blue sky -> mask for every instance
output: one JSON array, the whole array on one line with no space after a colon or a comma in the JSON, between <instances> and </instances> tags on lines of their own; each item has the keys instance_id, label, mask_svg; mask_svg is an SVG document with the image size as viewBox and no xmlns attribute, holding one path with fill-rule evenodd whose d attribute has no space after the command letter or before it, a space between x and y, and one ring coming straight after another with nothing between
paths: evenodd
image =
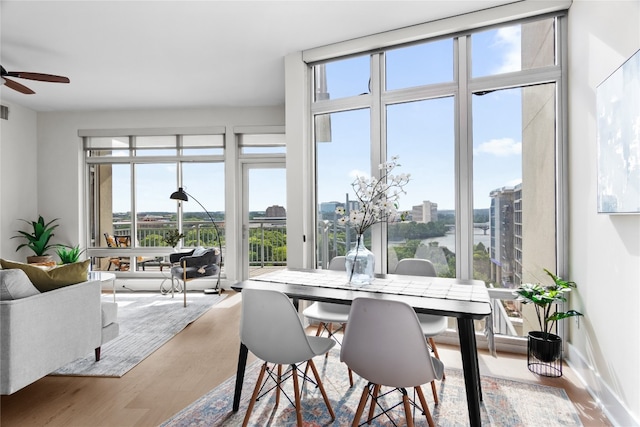
<instances>
[{"instance_id":1,"label":"blue sky","mask_svg":"<svg viewBox=\"0 0 640 427\"><path fill-rule=\"evenodd\" d=\"M400 200L400 208L404 210L427 200L438 203L439 209L454 209L454 103L452 97L390 106L387 111L388 155L400 155L399 173L410 173L413 178L406 188L407 192ZM489 208L489 192L497 188L515 185L521 181L521 98L519 89L511 89L473 97L474 203L475 208ZM368 109L333 114L331 120L332 141L318 144L319 201L344 201L347 191L354 197L350 185L356 176L369 174L370 119ZM387 56L387 86L392 89L453 80L453 43L448 39L423 45L393 50ZM520 70L520 36L519 25L475 34L472 40L472 73L475 77ZM168 199L176 181L175 165L140 165L136 171L139 204L137 211L175 211L176 203ZM358 57L327 64L327 84L331 99L368 92L369 56ZM185 167L185 186L209 211L224 210L223 167L219 165L213 170L200 164L188 163ZM262 210L274 204L286 205L282 171L265 170L252 172L250 210ZM130 211L129 176L122 168L114 176L114 212ZM194 202L187 210L199 210ZM283 188L281 194L274 193L273 188Z\"/></svg>"},{"instance_id":2,"label":"blue sky","mask_svg":"<svg viewBox=\"0 0 640 427\"><path fill-rule=\"evenodd\" d=\"M397 171L412 174L412 180L406 188L407 192L400 200L400 208L406 210L427 200L438 203L439 209L454 209L455 192L454 137L454 99L447 98L393 105L387 108L387 151L389 156L399 155L401 167ZM474 203L475 208L489 208L489 191L505 186L513 186L521 182L521 137L522 129L520 89L511 89L473 97ZM346 191L352 193L350 185L356 175L369 175L369 110L362 110L331 114L332 142L318 144L319 174L319 201L344 201ZM387 88L394 89L453 80L453 44L450 39L391 51L387 56ZM517 26L475 34L472 41L472 74L476 77L520 70L520 32ZM359 94L365 91L369 76L369 57L363 56L327 64L327 85L331 99Z\"/></svg>"}]
</instances>

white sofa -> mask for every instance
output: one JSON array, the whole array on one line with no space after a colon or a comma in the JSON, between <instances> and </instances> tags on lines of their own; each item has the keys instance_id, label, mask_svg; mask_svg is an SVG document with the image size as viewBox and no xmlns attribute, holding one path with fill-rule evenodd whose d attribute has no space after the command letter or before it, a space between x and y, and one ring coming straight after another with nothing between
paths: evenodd
<instances>
[{"instance_id":1,"label":"white sofa","mask_svg":"<svg viewBox=\"0 0 640 427\"><path fill-rule=\"evenodd\" d=\"M18 294L18 299L0 300L0 394L11 394L70 362L95 351L96 359L100 359L100 345L118 336L117 307L116 303L101 303L101 284L98 280L80 283L41 293L24 297Z\"/></svg>"}]
</instances>

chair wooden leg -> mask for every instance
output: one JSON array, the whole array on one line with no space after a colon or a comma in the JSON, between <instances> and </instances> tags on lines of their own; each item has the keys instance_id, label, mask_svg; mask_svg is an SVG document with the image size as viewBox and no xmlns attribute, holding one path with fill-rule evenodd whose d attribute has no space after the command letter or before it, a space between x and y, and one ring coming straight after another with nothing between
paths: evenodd
<instances>
[{"instance_id":1,"label":"chair wooden leg","mask_svg":"<svg viewBox=\"0 0 640 427\"><path fill-rule=\"evenodd\" d=\"M367 402L369 395L369 388L374 385L370 383L364 387L358 407L352 423L352 427L357 427Z\"/></svg>"},{"instance_id":2,"label":"chair wooden leg","mask_svg":"<svg viewBox=\"0 0 640 427\"><path fill-rule=\"evenodd\" d=\"M324 322L319 322L316 332L316 336L320 336L320 335L322 331L323 325L324 327Z\"/></svg>"},{"instance_id":3,"label":"chair wooden leg","mask_svg":"<svg viewBox=\"0 0 640 427\"><path fill-rule=\"evenodd\" d=\"M434 397L434 399L436 406L439 402L438 399L437 390L435 382L435 380L433 381L431 381L431 385L432 393Z\"/></svg>"},{"instance_id":4,"label":"chair wooden leg","mask_svg":"<svg viewBox=\"0 0 640 427\"><path fill-rule=\"evenodd\" d=\"M295 364L291 365L293 371L292 375L293 377L294 389L295 403L295 407L297 422L297 427L303 427L302 420L301 408L300 395L300 391L298 377L297 369Z\"/></svg>"},{"instance_id":5,"label":"chair wooden leg","mask_svg":"<svg viewBox=\"0 0 640 427\"><path fill-rule=\"evenodd\" d=\"M335 420L335 414L332 408L324 387L319 374L312 359L308 359L307 365L311 367L313 373L316 379L317 384L320 390L323 397L324 401L331 416L331 421Z\"/></svg>"},{"instance_id":6,"label":"chair wooden leg","mask_svg":"<svg viewBox=\"0 0 640 427\"><path fill-rule=\"evenodd\" d=\"M350 387L353 387L353 376L351 368L348 368L348 373L350 385Z\"/></svg>"},{"instance_id":7,"label":"chair wooden leg","mask_svg":"<svg viewBox=\"0 0 640 427\"><path fill-rule=\"evenodd\" d=\"M332 323L327 323L328 337L331 338L332 338L332 332L333 328ZM325 354L325 358L328 358L329 352L328 352L326 353Z\"/></svg>"},{"instance_id":8,"label":"chair wooden leg","mask_svg":"<svg viewBox=\"0 0 640 427\"><path fill-rule=\"evenodd\" d=\"M435 357L439 360L440 360L439 354L434 339L431 337L429 337L428 340L434 353ZM446 378L444 371L443 370L442 380L445 380Z\"/></svg>"},{"instance_id":9,"label":"chair wooden leg","mask_svg":"<svg viewBox=\"0 0 640 427\"><path fill-rule=\"evenodd\" d=\"M419 386L415 388L419 397L423 411L425 414L429 427L434 427L435 425L434 421L432 417L428 406L423 392L420 386Z\"/></svg>"},{"instance_id":10,"label":"chair wooden leg","mask_svg":"<svg viewBox=\"0 0 640 427\"><path fill-rule=\"evenodd\" d=\"M367 421L368 424L371 424L377 402L377 398L379 394L382 385L376 384L374 387L372 395L372 400L371 402L368 416Z\"/></svg>"},{"instance_id":11,"label":"chair wooden leg","mask_svg":"<svg viewBox=\"0 0 640 427\"><path fill-rule=\"evenodd\" d=\"M414 425L411 408L411 404L408 396L406 392L406 390L403 394L403 403L404 407L407 426L408 427L414 427Z\"/></svg>"},{"instance_id":12,"label":"chair wooden leg","mask_svg":"<svg viewBox=\"0 0 640 427\"><path fill-rule=\"evenodd\" d=\"M245 416L243 423L243 427L247 426L253 408L260 389L265 372L267 367L266 361L262 366L256 384L248 407Z\"/></svg>"},{"instance_id":13,"label":"chair wooden leg","mask_svg":"<svg viewBox=\"0 0 640 427\"><path fill-rule=\"evenodd\" d=\"M281 388L280 389L282 382L282 365L278 363L277 370L277 377L276 398L275 405L276 407L279 405Z\"/></svg>"}]
</instances>

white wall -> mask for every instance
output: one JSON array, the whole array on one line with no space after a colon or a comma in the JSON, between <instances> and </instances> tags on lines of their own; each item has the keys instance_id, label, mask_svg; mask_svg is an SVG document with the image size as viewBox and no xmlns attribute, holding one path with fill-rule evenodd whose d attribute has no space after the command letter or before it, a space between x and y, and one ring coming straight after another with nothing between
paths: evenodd
<instances>
[{"instance_id":1,"label":"white wall","mask_svg":"<svg viewBox=\"0 0 640 427\"><path fill-rule=\"evenodd\" d=\"M574 0L569 12L569 193L570 209L569 268L570 278L578 284L578 291L573 297L572 305L585 314L577 326L575 321L571 321L571 336L570 358L572 365L580 371L617 425L638 425L640 418L640 215L611 215L597 214L596 197L597 174L596 127L596 87L640 47L640 1L596 1Z\"/></svg>"},{"instance_id":2,"label":"white wall","mask_svg":"<svg viewBox=\"0 0 640 427\"><path fill-rule=\"evenodd\" d=\"M38 154L36 125L37 115L35 111L16 105L3 102L9 109L9 115L8 120L0 120L0 258L15 260L24 262L26 256L34 254L28 249L22 249L17 254L15 250L18 245L25 241L10 238L17 234L16 230L29 230L28 225L18 219L36 220L38 213L38 200L37 181L38 175L37 158Z\"/></svg>"},{"instance_id":3,"label":"white wall","mask_svg":"<svg viewBox=\"0 0 640 427\"><path fill-rule=\"evenodd\" d=\"M296 52L288 55L285 59L286 93L286 104L287 176L296 178L287 181L287 263L289 267L306 268L314 267L315 245L315 199L314 190L309 171L313 170L309 153L311 145L309 126L308 67L302 60L301 52Z\"/></svg>"},{"instance_id":4,"label":"white wall","mask_svg":"<svg viewBox=\"0 0 640 427\"><path fill-rule=\"evenodd\" d=\"M233 130L235 126L260 125L284 125L284 108L280 106L271 107L132 111L73 112L59 113L37 113L38 158L37 193L33 184L34 201L36 193L40 213L47 218L60 218L55 240L84 245L86 224L84 215L83 158L81 139L78 135L78 129L168 128L178 127L226 126L227 131L226 170L226 188L224 193L227 216L226 228L227 236L227 273L232 280L236 256L237 240L233 238L240 226L236 220L237 194L233 187L237 176L234 168L237 158ZM24 167L19 165L13 168L16 173L25 174ZM5 198L4 171L3 167L2 199ZM4 206L3 212L9 219L14 217ZM31 128L35 136L35 122L34 118ZM167 194L175 189L166 189Z\"/></svg>"}]
</instances>

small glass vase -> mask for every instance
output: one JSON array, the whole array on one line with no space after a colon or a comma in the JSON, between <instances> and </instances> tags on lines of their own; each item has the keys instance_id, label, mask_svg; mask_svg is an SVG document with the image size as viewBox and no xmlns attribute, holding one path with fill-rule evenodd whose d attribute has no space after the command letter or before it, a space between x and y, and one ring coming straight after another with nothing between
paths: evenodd
<instances>
[{"instance_id":1,"label":"small glass vase","mask_svg":"<svg viewBox=\"0 0 640 427\"><path fill-rule=\"evenodd\" d=\"M367 249L364 243L364 236L359 234L354 248L349 251L346 256L346 262L345 264L348 280L350 284L359 285L370 284L374 280L375 262L375 255Z\"/></svg>"}]
</instances>

